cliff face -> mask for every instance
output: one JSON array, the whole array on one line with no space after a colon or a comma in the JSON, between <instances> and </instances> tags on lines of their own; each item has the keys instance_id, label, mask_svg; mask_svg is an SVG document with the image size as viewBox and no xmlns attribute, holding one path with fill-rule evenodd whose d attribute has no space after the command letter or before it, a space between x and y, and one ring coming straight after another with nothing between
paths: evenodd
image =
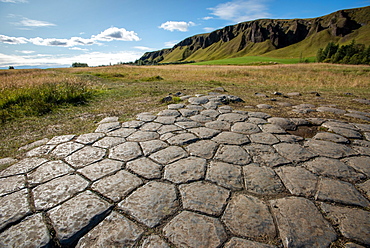
<instances>
[{"instance_id":1,"label":"cliff face","mask_svg":"<svg viewBox=\"0 0 370 248\"><path fill-rule=\"evenodd\" d=\"M145 53L140 60L151 62L159 62L173 60L170 62L181 61L185 61L190 57L196 61L195 53L200 50L205 50L216 43L220 43L220 49L224 49L232 43L234 48L230 50L229 58L239 51L247 48L251 45L268 41L270 44L270 50L283 48L302 41L320 32L328 32L333 39L346 36L361 28L362 26L370 24L370 6L362 8L346 10L341 10L323 17L308 19L296 19L286 20L264 19L240 23L235 25L226 27L207 34L196 35L185 39L177 44L173 48ZM170 54L174 52L183 54L175 56Z\"/></svg>"}]
</instances>

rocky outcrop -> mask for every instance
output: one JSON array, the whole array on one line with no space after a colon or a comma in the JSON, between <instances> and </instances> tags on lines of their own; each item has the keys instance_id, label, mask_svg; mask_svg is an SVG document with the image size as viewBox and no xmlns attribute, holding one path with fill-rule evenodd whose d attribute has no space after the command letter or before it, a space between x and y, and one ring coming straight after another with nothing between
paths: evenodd
<instances>
[{"instance_id":1,"label":"rocky outcrop","mask_svg":"<svg viewBox=\"0 0 370 248\"><path fill-rule=\"evenodd\" d=\"M279 49L302 41L313 35L323 31L328 31L332 37L343 37L368 24L370 21L368 17L370 13L370 7L346 10L341 10L323 17L307 19L292 19L288 20L268 19L263 19L245 22L230 26L205 34L196 35L185 39L177 44L172 48L152 52L148 52L143 55L140 60L152 62L159 62L166 59L166 57L176 50L182 48L182 56L176 61L181 61L185 60L197 51L201 49L205 49L216 43L221 42L221 46L228 46L229 42L234 42L233 45L238 41L237 50L231 50L235 53L247 48L250 44L268 41L271 43L271 49Z\"/></svg>"}]
</instances>

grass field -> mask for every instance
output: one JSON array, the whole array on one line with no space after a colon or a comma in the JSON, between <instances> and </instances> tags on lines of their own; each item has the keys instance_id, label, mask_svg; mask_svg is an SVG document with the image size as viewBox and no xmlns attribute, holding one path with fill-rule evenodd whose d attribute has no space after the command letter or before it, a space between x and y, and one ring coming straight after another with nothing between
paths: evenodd
<instances>
[{"instance_id":1,"label":"grass field","mask_svg":"<svg viewBox=\"0 0 370 248\"><path fill-rule=\"evenodd\" d=\"M315 57L303 58L275 58L259 56L247 56L243 57L240 57L232 58L217 60L207 61L194 63L194 65L259 65L280 64L296 64L302 62L311 62L309 63L315 62Z\"/></svg>"},{"instance_id":2,"label":"grass field","mask_svg":"<svg viewBox=\"0 0 370 248\"><path fill-rule=\"evenodd\" d=\"M369 111L368 105L362 105L352 100L354 98L370 98L370 66L354 66L323 64L298 64L255 66L190 65L142 66L119 66L88 68L74 68L39 70L5 70L0 72L1 92L0 98L6 95L16 95L21 92L33 91L44 85L52 85L56 86L68 83L68 89L73 88L76 84L78 89L85 89L81 93L88 92L92 94L84 104L57 102L49 111L35 115L29 115L22 110L22 104L18 104L14 111L20 111L0 125L0 158L19 155L18 148L26 144L46 137L50 138L57 135L70 134L80 134L94 131L97 126L97 122L107 116L119 116L121 121L133 119L135 115L141 112L151 111L155 113L162 109L167 108L165 104L160 103L160 99L171 93L181 92L185 94L207 93L218 87L222 86L231 94L236 95L244 99L246 103L234 105L235 108L250 111L260 111L255 109L246 109L245 106L265 103L272 104L275 108L263 111L275 116L290 117L336 117L322 113L298 114L287 108L278 107L277 103L283 101L294 104L307 103L318 105L334 104L343 109L352 109L362 111ZM255 97L254 93L259 92L275 97L271 95L275 90L284 93L298 91L302 93L302 97L288 98L277 98L276 103L264 98ZM322 97L315 97L311 91L319 92ZM346 117L348 121L354 121Z\"/></svg>"}]
</instances>

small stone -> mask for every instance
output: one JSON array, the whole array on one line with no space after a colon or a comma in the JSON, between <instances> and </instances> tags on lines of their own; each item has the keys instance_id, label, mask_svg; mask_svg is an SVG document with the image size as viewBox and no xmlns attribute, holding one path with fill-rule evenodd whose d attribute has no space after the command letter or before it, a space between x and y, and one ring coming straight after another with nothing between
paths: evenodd
<instances>
[{"instance_id":1,"label":"small stone","mask_svg":"<svg viewBox=\"0 0 370 248\"><path fill-rule=\"evenodd\" d=\"M285 107L289 107L293 106L291 103L287 102L278 102L277 104L280 106Z\"/></svg>"},{"instance_id":2,"label":"small stone","mask_svg":"<svg viewBox=\"0 0 370 248\"><path fill-rule=\"evenodd\" d=\"M28 194L27 189L23 189L21 190L11 194L0 197L0 230L7 226L8 225L19 220L25 216L31 213L31 212L28 201Z\"/></svg>"},{"instance_id":3,"label":"small stone","mask_svg":"<svg viewBox=\"0 0 370 248\"><path fill-rule=\"evenodd\" d=\"M247 136L243 134L236 133L230 132L223 132L219 134L216 137L212 138L212 141L214 141L218 143L229 145L241 145L245 144L250 143L250 142Z\"/></svg>"},{"instance_id":4,"label":"small stone","mask_svg":"<svg viewBox=\"0 0 370 248\"><path fill-rule=\"evenodd\" d=\"M272 217L265 203L258 199L254 197L240 194L233 197L230 201L222 217L222 220L234 235L243 236L251 238L265 237L270 238L275 238L276 232L274 222Z\"/></svg>"},{"instance_id":5,"label":"small stone","mask_svg":"<svg viewBox=\"0 0 370 248\"><path fill-rule=\"evenodd\" d=\"M37 210L49 209L68 199L77 193L83 191L88 186L89 182L80 176L76 175L65 175L67 176L60 177L35 187L32 191L34 198L34 203Z\"/></svg>"},{"instance_id":6,"label":"small stone","mask_svg":"<svg viewBox=\"0 0 370 248\"><path fill-rule=\"evenodd\" d=\"M280 143L273 146L277 151L278 153L289 160L293 162L302 162L310 159L311 158L315 157L316 156L309 151L298 144Z\"/></svg>"},{"instance_id":7,"label":"small stone","mask_svg":"<svg viewBox=\"0 0 370 248\"><path fill-rule=\"evenodd\" d=\"M128 162L126 167L139 175L145 177L143 178L150 179L161 178L162 171L161 173L162 166L145 157Z\"/></svg>"},{"instance_id":8,"label":"small stone","mask_svg":"<svg viewBox=\"0 0 370 248\"><path fill-rule=\"evenodd\" d=\"M215 152L218 145L218 144L212 141L208 140L201 140L197 142L189 145L186 148L186 149L189 153L191 156L195 156L207 159L211 159L214 155Z\"/></svg>"},{"instance_id":9,"label":"small stone","mask_svg":"<svg viewBox=\"0 0 370 248\"><path fill-rule=\"evenodd\" d=\"M257 194L268 195L276 194L280 193L284 191L284 187L279 178L274 171L270 168L265 166L261 167L254 164L250 164L250 165L243 167L244 181L246 190L253 193Z\"/></svg>"},{"instance_id":10,"label":"small stone","mask_svg":"<svg viewBox=\"0 0 370 248\"><path fill-rule=\"evenodd\" d=\"M125 162L136 158L142 155L142 152L138 143L136 142L127 142L122 144L121 144L110 149L110 151L109 158L114 159L120 160Z\"/></svg>"},{"instance_id":11,"label":"small stone","mask_svg":"<svg viewBox=\"0 0 370 248\"><path fill-rule=\"evenodd\" d=\"M136 224L125 217L113 211L113 212L100 223L84 236L80 239L76 247L78 248L101 247L132 247L143 233L143 229Z\"/></svg>"},{"instance_id":12,"label":"small stone","mask_svg":"<svg viewBox=\"0 0 370 248\"><path fill-rule=\"evenodd\" d=\"M170 146L166 148L155 153L151 155L150 154L150 158L157 162L161 164L166 164L171 163L179 159L183 158L187 156L187 153L181 148L177 146Z\"/></svg>"},{"instance_id":13,"label":"small stone","mask_svg":"<svg viewBox=\"0 0 370 248\"><path fill-rule=\"evenodd\" d=\"M267 98L268 96L266 94L260 93L255 93L254 95L258 97L263 97Z\"/></svg>"},{"instance_id":14,"label":"small stone","mask_svg":"<svg viewBox=\"0 0 370 248\"><path fill-rule=\"evenodd\" d=\"M184 208L201 212L212 215L220 215L222 212L230 193L230 191L223 188L219 186L206 182L202 181L203 182L195 182L188 184L184 184L179 186L180 191Z\"/></svg>"},{"instance_id":15,"label":"small stone","mask_svg":"<svg viewBox=\"0 0 370 248\"><path fill-rule=\"evenodd\" d=\"M63 247L64 246L70 246L89 230L93 225L103 219L109 213L110 204L102 200L90 191L86 191L47 212L56 231L56 236Z\"/></svg>"},{"instance_id":16,"label":"small stone","mask_svg":"<svg viewBox=\"0 0 370 248\"><path fill-rule=\"evenodd\" d=\"M270 109L273 107L271 105L267 104L260 104L256 105L257 108L262 109Z\"/></svg>"},{"instance_id":17,"label":"small stone","mask_svg":"<svg viewBox=\"0 0 370 248\"><path fill-rule=\"evenodd\" d=\"M328 247L332 241L336 240L337 236L334 230L324 218L312 202L307 199L298 197L289 197L270 201L272 211L276 218L278 228L280 237L285 247L317 247L324 248Z\"/></svg>"},{"instance_id":18,"label":"small stone","mask_svg":"<svg viewBox=\"0 0 370 248\"><path fill-rule=\"evenodd\" d=\"M96 128L95 132L100 133L107 133L117 129L121 127L121 124L118 122L111 122L107 123L104 123L99 125L97 129Z\"/></svg>"},{"instance_id":19,"label":"small stone","mask_svg":"<svg viewBox=\"0 0 370 248\"><path fill-rule=\"evenodd\" d=\"M29 217L24 220L18 224L11 227L2 233L0 235L0 247L49 247L51 238L47 227L43 221L42 215L40 213Z\"/></svg>"},{"instance_id":20,"label":"small stone","mask_svg":"<svg viewBox=\"0 0 370 248\"><path fill-rule=\"evenodd\" d=\"M240 165L246 165L250 163L251 159L248 153L243 148L239 146L229 145L222 145L218 150L215 156L215 159L223 161L229 163Z\"/></svg>"},{"instance_id":21,"label":"small stone","mask_svg":"<svg viewBox=\"0 0 370 248\"><path fill-rule=\"evenodd\" d=\"M290 92L286 94L286 95L290 97L301 96L301 93L297 92Z\"/></svg>"},{"instance_id":22,"label":"small stone","mask_svg":"<svg viewBox=\"0 0 370 248\"><path fill-rule=\"evenodd\" d=\"M138 177L124 170L121 170L116 173L110 176L101 179L93 183L91 188L99 192L103 195L111 199L115 202L119 201L133 190L143 184L142 180Z\"/></svg>"},{"instance_id":23,"label":"small stone","mask_svg":"<svg viewBox=\"0 0 370 248\"><path fill-rule=\"evenodd\" d=\"M74 135L64 135L60 136L57 136L53 137L50 141L45 144L49 145L57 145L61 143L67 142L71 140L76 136Z\"/></svg>"},{"instance_id":24,"label":"small stone","mask_svg":"<svg viewBox=\"0 0 370 248\"><path fill-rule=\"evenodd\" d=\"M65 161L71 165L75 168L79 168L83 167L100 160L105 156L106 152L104 149L95 147L84 147L66 158Z\"/></svg>"},{"instance_id":25,"label":"small stone","mask_svg":"<svg viewBox=\"0 0 370 248\"><path fill-rule=\"evenodd\" d=\"M104 159L104 160L94 163L83 168L78 170L78 172L79 172L92 181L94 181L105 176L114 172L120 170L123 165L123 163L121 162L109 159Z\"/></svg>"},{"instance_id":26,"label":"small stone","mask_svg":"<svg viewBox=\"0 0 370 248\"><path fill-rule=\"evenodd\" d=\"M218 247L227 239L227 235L222 225L218 219L203 215L187 211L183 211L169 222L163 229L164 234L171 242L180 247L194 247L201 248Z\"/></svg>"},{"instance_id":27,"label":"small stone","mask_svg":"<svg viewBox=\"0 0 370 248\"><path fill-rule=\"evenodd\" d=\"M276 169L276 172L279 176L290 193L294 195L308 197L313 197L316 191L316 186L318 182L318 177L312 173L305 169L301 167L292 167L283 167Z\"/></svg>"},{"instance_id":28,"label":"small stone","mask_svg":"<svg viewBox=\"0 0 370 248\"><path fill-rule=\"evenodd\" d=\"M151 228L159 224L161 220L172 214L177 211L178 205L178 200L176 194L175 186L171 184L168 184L160 182L151 181L138 189L133 193L118 204L118 207L138 220L146 225Z\"/></svg>"},{"instance_id":29,"label":"small stone","mask_svg":"<svg viewBox=\"0 0 370 248\"><path fill-rule=\"evenodd\" d=\"M370 235L369 237L370 229L370 212L359 209L350 208L328 205L330 204L321 203L321 207L328 217L330 219L337 225L340 231L344 237L357 241L366 245L370 245Z\"/></svg>"},{"instance_id":30,"label":"small stone","mask_svg":"<svg viewBox=\"0 0 370 248\"><path fill-rule=\"evenodd\" d=\"M242 171L241 166L226 163L222 162L211 162L207 172L206 179L216 183L217 184L224 187L229 188L227 189L238 190L243 189Z\"/></svg>"},{"instance_id":31,"label":"small stone","mask_svg":"<svg viewBox=\"0 0 370 248\"><path fill-rule=\"evenodd\" d=\"M174 183L185 183L189 181L198 180L204 178L205 173L206 169L206 160L201 158L193 157L187 157L189 158L182 159L178 161L168 165L165 167L164 178Z\"/></svg>"},{"instance_id":32,"label":"small stone","mask_svg":"<svg viewBox=\"0 0 370 248\"><path fill-rule=\"evenodd\" d=\"M365 207L369 207L370 202L366 199L355 189L353 185L349 183L331 179L327 178L321 178L315 198L315 199L325 201L332 201L340 203L345 204L355 205Z\"/></svg>"}]
</instances>

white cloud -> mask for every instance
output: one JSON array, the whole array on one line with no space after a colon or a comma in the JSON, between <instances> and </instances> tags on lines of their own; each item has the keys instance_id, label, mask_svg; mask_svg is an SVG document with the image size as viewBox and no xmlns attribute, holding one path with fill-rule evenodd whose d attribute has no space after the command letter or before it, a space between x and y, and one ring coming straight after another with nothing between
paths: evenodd
<instances>
[{"instance_id":1,"label":"white cloud","mask_svg":"<svg viewBox=\"0 0 370 248\"><path fill-rule=\"evenodd\" d=\"M210 27L204 27L203 30L205 30L207 32L211 32L217 29Z\"/></svg>"},{"instance_id":2,"label":"white cloud","mask_svg":"<svg viewBox=\"0 0 370 248\"><path fill-rule=\"evenodd\" d=\"M123 28L117 28L113 27L108 29L107 29L97 35L92 35L90 39L87 39L79 37L72 37L68 39L44 38L39 37L33 38L28 39L23 37L11 37L3 35L0 35L0 42L11 44L20 44L31 43L35 45L44 46L50 46L69 47L91 45L96 44L100 45L99 41L111 41L115 40L122 41L137 41L141 39L132 31L127 31Z\"/></svg>"},{"instance_id":3,"label":"white cloud","mask_svg":"<svg viewBox=\"0 0 370 248\"><path fill-rule=\"evenodd\" d=\"M191 22L187 22L181 21L180 22L174 21L167 21L167 22L160 24L162 25L158 27L163 29L171 31L171 32L177 30L177 31L186 32L190 26L195 26L195 23Z\"/></svg>"},{"instance_id":4,"label":"white cloud","mask_svg":"<svg viewBox=\"0 0 370 248\"><path fill-rule=\"evenodd\" d=\"M44 27L55 26L57 25L49 22L44 21L34 20L24 17L23 16L22 20L16 23L14 23L15 25L27 27Z\"/></svg>"},{"instance_id":5,"label":"white cloud","mask_svg":"<svg viewBox=\"0 0 370 248\"><path fill-rule=\"evenodd\" d=\"M118 40L127 41L139 41L140 39L134 31L127 31L127 30L123 28L112 27L105 30L99 34L97 35L93 35L92 38L93 40L106 41Z\"/></svg>"},{"instance_id":6,"label":"white cloud","mask_svg":"<svg viewBox=\"0 0 370 248\"><path fill-rule=\"evenodd\" d=\"M75 62L87 63L90 66L107 65L110 63L115 64L119 62L127 62L134 61L138 59L142 56L142 52L128 51L125 51L117 53L106 53L96 52L83 54L74 56L66 55L56 55L42 54L22 56L14 55L8 55L0 53L0 68L7 68L10 66L18 67L22 66L39 67L69 67Z\"/></svg>"},{"instance_id":7,"label":"white cloud","mask_svg":"<svg viewBox=\"0 0 370 248\"><path fill-rule=\"evenodd\" d=\"M218 17L218 18L230 21L236 22L240 22L258 19L263 18L270 16L270 15L267 11L267 5L265 4L266 0L254 1L256 0L235 0L220 4L213 8L209 8L212 12L211 14Z\"/></svg>"},{"instance_id":8,"label":"white cloud","mask_svg":"<svg viewBox=\"0 0 370 248\"><path fill-rule=\"evenodd\" d=\"M83 51L89 51L89 49L77 47L72 47L68 49L72 50Z\"/></svg>"},{"instance_id":9,"label":"white cloud","mask_svg":"<svg viewBox=\"0 0 370 248\"><path fill-rule=\"evenodd\" d=\"M20 50L22 51L17 50L15 51L21 53L26 54L30 54L35 53L35 51L25 50Z\"/></svg>"},{"instance_id":10,"label":"white cloud","mask_svg":"<svg viewBox=\"0 0 370 248\"><path fill-rule=\"evenodd\" d=\"M204 17L201 19L206 20L214 19L214 17L206 16L208 17Z\"/></svg>"},{"instance_id":11,"label":"white cloud","mask_svg":"<svg viewBox=\"0 0 370 248\"><path fill-rule=\"evenodd\" d=\"M145 51L151 50L155 50L153 48L142 46L136 46L133 48Z\"/></svg>"},{"instance_id":12,"label":"white cloud","mask_svg":"<svg viewBox=\"0 0 370 248\"><path fill-rule=\"evenodd\" d=\"M22 37L12 37L4 35L0 35L0 42L10 44L24 44L28 42L28 40L26 38Z\"/></svg>"},{"instance_id":13,"label":"white cloud","mask_svg":"<svg viewBox=\"0 0 370 248\"><path fill-rule=\"evenodd\" d=\"M165 44L165 47L172 47L176 45L179 41L177 40L173 40L171 41L165 42L164 46Z\"/></svg>"}]
</instances>

